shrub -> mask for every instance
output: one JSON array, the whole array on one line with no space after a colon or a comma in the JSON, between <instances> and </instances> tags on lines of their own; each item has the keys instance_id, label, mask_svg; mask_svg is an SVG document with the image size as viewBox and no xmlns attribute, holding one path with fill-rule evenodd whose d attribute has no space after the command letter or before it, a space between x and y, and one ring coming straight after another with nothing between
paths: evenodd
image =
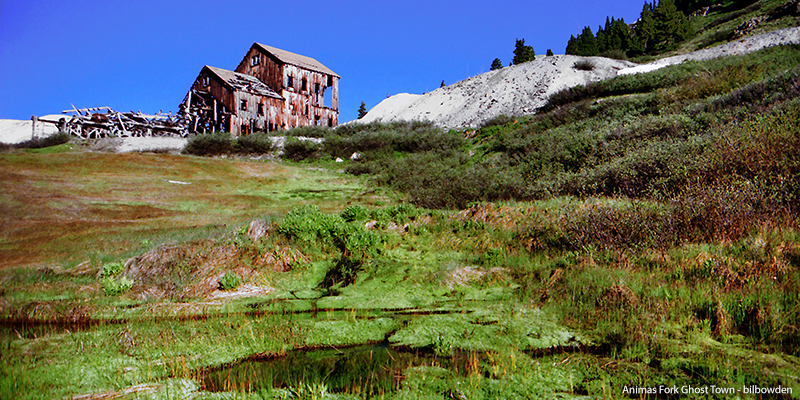
<instances>
[{"instance_id":1,"label":"shrub","mask_svg":"<svg viewBox=\"0 0 800 400\"><path fill-rule=\"evenodd\" d=\"M502 126L511 123L515 122L515 118L502 114L489 120L485 122L481 125L481 128L486 128L496 126Z\"/></svg>"},{"instance_id":2,"label":"shrub","mask_svg":"<svg viewBox=\"0 0 800 400\"><path fill-rule=\"evenodd\" d=\"M242 279L236 274L232 272L228 271L221 277L219 282L218 289L225 291L234 290L239 287L242 283Z\"/></svg>"},{"instance_id":3,"label":"shrub","mask_svg":"<svg viewBox=\"0 0 800 400\"><path fill-rule=\"evenodd\" d=\"M307 243L321 243L334 246L342 252L343 257L350 257L359 255L363 258L375 249L379 241L379 237L375 233L368 231L361 225L357 223L348 223L339 215L322 214L315 205L305 205L294 209L289 212L279 226L278 231L287 237Z\"/></svg>"},{"instance_id":4,"label":"shrub","mask_svg":"<svg viewBox=\"0 0 800 400\"><path fill-rule=\"evenodd\" d=\"M608 50L600 54L599 55L599 56L618 60L627 60L628 58L626 53L622 50L616 49L611 49L613 50Z\"/></svg>"},{"instance_id":5,"label":"shrub","mask_svg":"<svg viewBox=\"0 0 800 400\"><path fill-rule=\"evenodd\" d=\"M322 138L326 137L333 131L329 128L324 126L317 126L313 125L311 126L297 127L286 131L286 136L295 137L299 137Z\"/></svg>"},{"instance_id":6,"label":"shrub","mask_svg":"<svg viewBox=\"0 0 800 400\"><path fill-rule=\"evenodd\" d=\"M105 264L102 269L100 273L100 277L108 277L115 276L121 273L124 268L124 264L118 261L109 264Z\"/></svg>"},{"instance_id":7,"label":"shrub","mask_svg":"<svg viewBox=\"0 0 800 400\"><path fill-rule=\"evenodd\" d=\"M109 296L117 296L124 293L128 291L132 288L133 284L132 280L124 276L118 279L110 276L102 277L101 284L102 288L105 294Z\"/></svg>"},{"instance_id":8,"label":"shrub","mask_svg":"<svg viewBox=\"0 0 800 400\"><path fill-rule=\"evenodd\" d=\"M234 147L234 142L230 134L223 132L218 133L204 134L197 135L190 137L186 145L182 151L183 154L188 154L200 156L213 156L233 153Z\"/></svg>"},{"instance_id":9,"label":"shrub","mask_svg":"<svg viewBox=\"0 0 800 400\"><path fill-rule=\"evenodd\" d=\"M302 161L308 159L319 158L321 155L322 145L310 140L302 140L291 137L287 137L284 149L284 157L294 161Z\"/></svg>"},{"instance_id":10,"label":"shrub","mask_svg":"<svg viewBox=\"0 0 800 400\"><path fill-rule=\"evenodd\" d=\"M349 222L365 220L369 218L370 214L369 210L364 206L360 205L351 205L346 208L341 212L341 216L344 221Z\"/></svg>"},{"instance_id":11,"label":"shrub","mask_svg":"<svg viewBox=\"0 0 800 400\"><path fill-rule=\"evenodd\" d=\"M259 132L251 135L241 136L237 138L235 148L237 153L250 154L262 154L271 152L274 148L274 144L270 139L268 134L263 132Z\"/></svg>"},{"instance_id":12,"label":"shrub","mask_svg":"<svg viewBox=\"0 0 800 400\"><path fill-rule=\"evenodd\" d=\"M58 133L45 137L30 140L14 144L4 144L4 148L32 149L45 148L67 143L71 140L71 134L64 132L58 132Z\"/></svg>"},{"instance_id":13,"label":"shrub","mask_svg":"<svg viewBox=\"0 0 800 400\"><path fill-rule=\"evenodd\" d=\"M594 64L591 62L587 60L580 60L582 61L578 61L573 64L573 68L576 69L586 71L590 71L594 69Z\"/></svg>"}]
</instances>

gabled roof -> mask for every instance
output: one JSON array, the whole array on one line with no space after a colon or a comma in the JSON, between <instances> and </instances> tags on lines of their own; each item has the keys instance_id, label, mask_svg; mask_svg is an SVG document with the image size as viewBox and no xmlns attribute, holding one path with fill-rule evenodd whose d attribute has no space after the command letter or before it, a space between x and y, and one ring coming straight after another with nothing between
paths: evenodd
<instances>
[{"instance_id":1,"label":"gabled roof","mask_svg":"<svg viewBox=\"0 0 800 400\"><path fill-rule=\"evenodd\" d=\"M222 81L233 90L251 92L249 93L281 99L284 98L265 84L253 76L206 65L204 68L208 70Z\"/></svg>"},{"instance_id":2,"label":"gabled roof","mask_svg":"<svg viewBox=\"0 0 800 400\"><path fill-rule=\"evenodd\" d=\"M256 47L265 52L269 53L282 62L325 74L332 75L340 78L341 77L318 61L310 57L304 56L258 43L254 43L252 47Z\"/></svg>"}]
</instances>

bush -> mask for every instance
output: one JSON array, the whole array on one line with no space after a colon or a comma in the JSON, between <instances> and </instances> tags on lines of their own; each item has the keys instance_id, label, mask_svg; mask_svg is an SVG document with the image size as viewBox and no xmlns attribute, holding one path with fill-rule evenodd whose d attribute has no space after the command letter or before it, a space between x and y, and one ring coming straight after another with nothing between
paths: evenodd
<instances>
[{"instance_id":1,"label":"bush","mask_svg":"<svg viewBox=\"0 0 800 400\"><path fill-rule=\"evenodd\" d=\"M115 276L122 272L124 268L124 263L117 261L119 262L114 262L109 264L105 264L102 269L100 273L100 277L106 277Z\"/></svg>"},{"instance_id":2,"label":"bush","mask_svg":"<svg viewBox=\"0 0 800 400\"><path fill-rule=\"evenodd\" d=\"M218 289L225 291L234 290L239 287L242 283L242 279L236 274L232 272L228 271L221 277L219 282Z\"/></svg>"},{"instance_id":3,"label":"bush","mask_svg":"<svg viewBox=\"0 0 800 400\"><path fill-rule=\"evenodd\" d=\"M583 61L578 61L573 64L573 68L576 69L586 71L590 71L594 69L594 64L591 62L587 60L581 60Z\"/></svg>"},{"instance_id":4,"label":"bush","mask_svg":"<svg viewBox=\"0 0 800 400\"><path fill-rule=\"evenodd\" d=\"M301 161L309 159L320 158L323 145L310 140L302 140L291 137L287 137L284 147L284 158L285 158L295 161Z\"/></svg>"},{"instance_id":5,"label":"bush","mask_svg":"<svg viewBox=\"0 0 800 400\"><path fill-rule=\"evenodd\" d=\"M110 276L105 276L107 277L102 278L101 283L102 288L105 294L109 296L117 296L124 293L128 291L132 288L133 284L132 280L124 276L118 279Z\"/></svg>"},{"instance_id":6,"label":"bush","mask_svg":"<svg viewBox=\"0 0 800 400\"><path fill-rule=\"evenodd\" d=\"M363 258L375 249L379 241L379 237L374 233L366 230L363 226L357 223L348 223L339 215L323 214L315 205L305 205L294 209L289 212L279 226L278 231L286 237L307 243L321 243L334 246L342 252L343 257L348 258L359 254Z\"/></svg>"},{"instance_id":7,"label":"bush","mask_svg":"<svg viewBox=\"0 0 800 400\"><path fill-rule=\"evenodd\" d=\"M237 153L248 154L262 154L271 152L274 148L274 145L268 134L263 132L259 132L250 135L242 136L236 139L235 148Z\"/></svg>"},{"instance_id":8,"label":"bush","mask_svg":"<svg viewBox=\"0 0 800 400\"><path fill-rule=\"evenodd\" d=\"M365 220L370 217L370 213L368 209L364 206L360 205L351 205L346 208L340 214L343 220L347 222L360 221Z\"/></svg>"},{"instance_id":9,"label":"bush","mask_svg":"<svg viewBox=\"0 0 800 400\"><path fill-rule=\"evenodd\" d=\"M233 153L235 147L234 142L230 134L223 132L218 133L204 134L197 135L190 137L186 145L182 151L183 154L188 154L200 156L215 156Z\"/></svg>"},{"instance_id":10,"label":"bush","mask_svg":"<svg viewBox=\"0 0 800 400\"><path fill-rule=\"evenodd\" d=\"M295 137L323 138L327 137L332 131L330 128L323 126L317 126L313 125L311 126L297 127L286 131L286 136Z\"/></svg>"},{"instance_id":11,"label":"bush","mask_svg":"<svg viewBox=\"0 0 800 400\"><path fill-rule=\"evenodd\" d=\"M626 53L622 50L616 49L611 49L613 50L608 50L600 54L599 56L618 60L627 60L628 58Z\"/></svg>"},{"instance_id":12,"label":"bush","mask_svg":"<svg viewBox=\"0 0 800 400\"><path fill-rule=\"evenodd\" d=\"M30 140L14 144L0 144L6 149L16 148L19 149L35 149L56 146L61 144L68 143L71 139L71 134L64 132L58 132L58 133L45 137Z\"/></svg>"}]
</instances>

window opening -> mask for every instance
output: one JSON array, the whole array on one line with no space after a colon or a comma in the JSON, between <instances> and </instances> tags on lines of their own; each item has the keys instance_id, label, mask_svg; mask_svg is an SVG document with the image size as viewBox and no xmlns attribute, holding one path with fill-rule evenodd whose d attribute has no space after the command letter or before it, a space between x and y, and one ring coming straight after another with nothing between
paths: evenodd
<instances>
[{"instance_id":1,"label":"window opening","mask_svg":"<svg viewBox=\"0 0 800 400\"><path fill-rule=\"evenodd\" d=\"M290 74L288 77L287 83L287 87L293 88L293 78Z\"/></svg>"},{"instance_id":2,"label":"window opening","mask_svg":"<svg viewBox=\"0 0 800 400\"><path fill-rule=\"evenodd\" d=\"M247 109L247 101L246 99L242 99L240 103L240 109L244 111L248 110Z\"/></svg>"},{"instance_id":3,"label":"window opening","mask_svg":"<svg viewBox=\"0 0 800 400\"><path fill-rule=\"evenodd\" d=\"M258 115L263 116L264 114L264 108L262 103L259 103L258 106L258 111L257 109Z\"/></svg>"},{"instance_id":4,"label":"window opening","mask_svg":"<svg viewBox=\"0 0 800 400\"><path fill-rule=\"evenodd\" d=\"M301 89L302 91L306 91L307 89L307 79L305 78L303 78L301 82Z\"/></svg>"}]
</instances>

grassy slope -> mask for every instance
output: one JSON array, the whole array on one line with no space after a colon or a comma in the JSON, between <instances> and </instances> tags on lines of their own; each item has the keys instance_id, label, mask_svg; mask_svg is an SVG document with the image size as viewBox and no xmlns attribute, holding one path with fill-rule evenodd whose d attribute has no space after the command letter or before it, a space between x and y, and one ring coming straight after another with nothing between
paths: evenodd
<instances>
[{"instance_id":1,"label":"grassy slope","mask_svg":"<svg viewBox=\"0 0 800 400\"><path fill-rule=\"evenodd\" d=\"M384 340L445 355L459 348L482 357L465 378L429 365L405 370L400 389L385 398L486 398L623 397L623 386L691 385L695 387L790 386L800 396L800 308L799 234L796 222L798 117L796 48L768 50L752 56L680 66L645 76L630 77L564 93L554 111L497 124L466 136L430 132L427 126L373 126L357 132L335 131L325 148L298 148L297 152L319 160L297 164L139 154L124 155L65 152L12 152L1 155L2 314L11 321L2 327L0 389L3 396L37 398L92 393L110 396L141 389L140 396L180 398L196 391L201 368L223 364L255 354L279 354L294 348L337 346ZM157 249L163 242L188 249L181 262L160 265L166 276L159 284L183 285L195 278L180 272L219 268L206 254L227 254L221 267L251 272L246 281L272 290L256 297L219 301L202 295L150 297L140 275L131 291L120 296L104 296L97 275L104 265ZM339 172L329 156L348 156L354 147L365 154L366 162L345 164L349 171L372 174L377 182L393 186L420 205L462 205L460 212L394 206L395 196ZM309 224L288 225L286 212L302 204L317 204L322 211L304 214ZM242 234L251 219L267 217L268 236L254 242ZM268 259L292 259L282 273ZM465 205L486 200L503 201L496 204ZM372 219L377 229L362 229Z\"/></svg>"}]
</instances>

